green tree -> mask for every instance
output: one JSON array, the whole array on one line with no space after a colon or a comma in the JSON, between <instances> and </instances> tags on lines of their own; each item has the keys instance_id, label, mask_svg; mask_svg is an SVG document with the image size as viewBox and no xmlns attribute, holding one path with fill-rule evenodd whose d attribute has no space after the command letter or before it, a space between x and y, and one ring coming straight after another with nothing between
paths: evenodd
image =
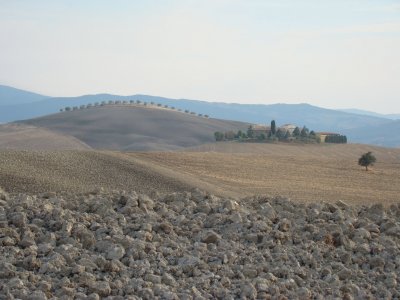
<instances>
[{"instance_id":1,"label":"green tree","mask_svg":"<svg viewBox=\"0 0 400 300\"><path fill-rule=\"evenodd\" d=\"M288 130L287 130L284 136L284 139L287 140L291 137L290 131Z\"/></svg>"},{"instance_id":2,"label":"green tree","mask_svg":"<svg viewBox=\"0 0 400 300\"><path fill-rule=\"evenodd\" d=\"M308 137L309 133L309 129L305 126L304 125L300 133L301 137L304 138Z\"/></svg>"},{"instance_id":3,"label":"green tree","mask_svg":"<svg viewBox=\"0 0 400 300\"><path fill-rule=\"evenodd\" d=\"M222 141L224 138L224 133L220 132L219 133L218 131L214 133L214 138L215 136L216 141Z\"/></svg>"},{"instance_id":4,"label":"green tree","mask_svg":"<svg viewBox=\"0 0 400 300\"><path fill-rule=\"evenodd\" d=\"M247 132L247 136L250 138L253 138L254 133L252 125L251 124L248 128Z\"/></svg>"},{"instance_id":5,"label":"green tree","mask_svg":"<svg viewBox=\"0 0 400 300\"><path fill-rule=\"evenodd\" d=\"M239 130L238 131L235 137L235 138L239 138L238 139L242 138L243 133L241 132L243 131Z\"/></svg>"},{"instance_id":6,"label":"green tree","mask_svg":"<svg viewBox=\"0 0 400 300\"><path fill-rule=\"evenodd\" d=\"M373 165L376 161L376 157L370 152L366 152L368 153L365 153L359 158L358 163L360 166L364 166L366 169L367 172L368 170L368 166Z\"/></svg>"},{"instance_id":7,"label":"green tree","mask_svg":"<svg viewBox=\"0 0 400 300\"><path fill-rule=\"evenodd\" d=\"M272 120L271 123L271 131L272 135L275 135L276 133L276 124L275 120Z\"/></svg>"},{"instance_id":8,"label":"green tree","mask_svg":"<svg viewBox=\"0 0 400 300\"><path fill-rule=\"evenodd\" d=\"M285 133L280 129L279 128L276 132L276 137L280 140L284 138L285 138Z\"/></svg>"},{"instance_id":9,"label":"green tree","mask_svg":"<svg viewBox=\"0 0 400 300\"><path fill-rule=\"evenodd\" d=\"M233 140L235 137L235 133L232 131L229 131L225 132L225 139L228 140Z\"/></svg>"},{"instance_id":10,"label":"green tree","mask_svg":"<svg viewBox=\"0 0 400 300\"><path fill-rule=\"evenodd\" d=\"M300 131L299 127L296 127L293 132L292 135L295 137L299 137L300 135Z\"/></svg>"}]
</instances>

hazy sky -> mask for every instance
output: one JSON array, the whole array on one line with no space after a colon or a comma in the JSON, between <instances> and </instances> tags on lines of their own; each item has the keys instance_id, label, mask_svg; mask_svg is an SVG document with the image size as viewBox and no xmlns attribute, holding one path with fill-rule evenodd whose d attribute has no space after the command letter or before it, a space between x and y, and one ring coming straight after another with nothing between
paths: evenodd
<instances>
[{"instance_id":1,"label":"hazy sky","mask_svg":"<svg viewBox=\"0 0 400 300\"><path fill-rule=\"evenodd\" d=\"M400 0L173 0L85 0L0 0L0 83L53 96L68 96L104 92L128 95L140 93L167 97L245 103L296 103L305 102L328 108L347 108L354 107L386 113L400 113Z\"/></svg>"}]
</instances>

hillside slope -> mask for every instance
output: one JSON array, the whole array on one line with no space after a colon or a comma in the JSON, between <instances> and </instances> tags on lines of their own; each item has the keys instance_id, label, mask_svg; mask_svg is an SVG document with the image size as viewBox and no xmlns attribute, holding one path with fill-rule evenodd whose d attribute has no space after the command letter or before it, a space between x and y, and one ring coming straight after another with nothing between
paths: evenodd
<instances>
[{"instance_id":1,"label":"hillside slope","mask_svg":"<svg viewBox=\"0 0 400 300\"><path fill-rule=\"evenodd\" d=\"M208 152L202 145L197 151L161 152L142 152L86 151L12 151L0 150L0 185L9 191L34 193L52 191L88 192L100 187L110 190L118 189L131 190L148 193L152 190L163 192L171 192L189 190L195 187L216 195L237 198L252 195L278 195L304 202L318 202L322 200L334 203L339 199L352 204L361 204L380 203L388 206L399 201L400 187L400 149L381 148L364 145L293 145L218 143L214 146L209 144ZM358 157L367 151L372 151L377 158L377 163L368 172L357 164Z\"/></svg>"},{"instance_id":2,"label":"hillside slope","mask_svg":"<svg viewBox=\"0 0 400 300\"><path fill-rule=\"evenodd\" d=\"M150 150L174 150L214 141L214 131L247 130L248 124L239 122L204 118L168 109L140 106L107 106L75 111L59 113L39 118L23 121L22 123L48 129L56 132L73 136L96 149L145 151Z\"/></svg>"},{"instance_id":3,"label":"hillside slope","mask_svg":"<svg viewBox=\"0 0 400 300\"><path fill-rule=\"evenodd\" d=\"M53 132L49 130L29 125L15 124L9 123L11 124L6 124L0 125L0 149L27 150L86 150L92 148L83 142L73 137Z\"/></svg>"},{"instance_id":4,"label":"hillside slope","mask_svg":"<svg viewBox=\"0 0 400 300\"><path fill-rule=\"evenodd\" d=\"M18 89L12 87L1 85L0 86L0 106L10 105L14 105L30 103L40 101L45 99L49 97L42 95Z\"/></svg>"},{"instance_id":5,"label":"hillside slope","mask_svg":"<svg viewBox=\"0 0 400 300\"><path fill-rule=\"evenodd\" d=\"M162 192L171 192L191 189L191 187L172 177L164 174L158 169L136 160L128 160L112 153L91 151L34 151L0 150L0 187L4 187L8 192L25 193L41 193L51 191L88 192L101 187L110 190L116 189L129 190L135 190L148 193L152 190Z\"/></svg>"}]
</instances>

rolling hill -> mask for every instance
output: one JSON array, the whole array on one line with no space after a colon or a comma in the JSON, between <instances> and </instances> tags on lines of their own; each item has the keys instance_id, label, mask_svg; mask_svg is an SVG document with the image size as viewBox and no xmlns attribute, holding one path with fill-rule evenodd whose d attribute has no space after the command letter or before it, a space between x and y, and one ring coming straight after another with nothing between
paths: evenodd
<instances>
[{"instance_id":1,"label":"rolling hill","mask_svg":"<svg viewBox=\"0 0 400 300\"><path fill-rule=\"evenodd\" d=\"M160 192L171 192L187 190L192 188L172 176L164 175L163 171L158 168L136 160L120 157L116 154L104 152L91 151L36 151L0 150L0 186L5 188L9 192L22 193L42 193L52 191L89 192L99 188L129 190L134 190L144 193L149 193L154 190Z\"/></svg>"},{"instance_id":2,"label":"rolling hill","mask_svg":"<svg viewBox=\"0 0 400 300\"><path fill-rule=\"evenodd\" d=\"M43 117L22 121L20 123L46 129L60 134L73 136L91 147L97 149L120 150L127 151L132 150L139 151L158 150L175 150L207 143L214 141L214 131L247 130L248 124L240 122L205 118L169 109L136 105L127 105L125 106L108 106L53 114Z\"/></svg>"},{"instance_id":3,"label":"rolling hill","mask_svg":"<svg viewBox=\"0 0 400 300\"><path fill-rule=\"evenodd\" d=\"M108 94L88 95L76 97L60 97L48 98L39 95L33 99L28 96L32 93L26 92L27 96L25 100L10 105L10 101L0 95L0 123L29 119L56 113L61 108L68 106L78 106L91 103L113 100L138 100L157 103L212 116L214 118L226 120L235 120L243 122L265 124L275 119L278 125L286 123L291 123L301 126L305 125L309 128L316 131L332 131L347 135L350 142L371 143L387 146L398 146L399 144L391 140L398 133L391 129L397 126L394 120L397 115L381 115L358 110L342 111L321 108L307 104L274 104L264 105L211 102L182 99L172 99L161 97L144 95L122 96ZM375 128L380 128L381 125L386 129L387 138L382 138L379 130L369 130Z\"/></svg>"}]
</instances>

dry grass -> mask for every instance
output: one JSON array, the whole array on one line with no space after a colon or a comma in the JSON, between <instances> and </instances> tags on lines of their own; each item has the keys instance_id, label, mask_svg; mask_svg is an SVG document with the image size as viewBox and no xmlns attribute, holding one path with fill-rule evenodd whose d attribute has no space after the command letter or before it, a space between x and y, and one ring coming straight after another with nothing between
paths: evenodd
<instances>
[{"instance_id":1,"label":"dry grass","mask_svg":"<svg viewBox=\"0 0 400 300\"><path fill-rule=\"evenodd\" d=\"M214 187L228 196L241 196L255 194L267 194L287 196L292 199L302 201L336 201L340 199L353 204L364 204L378 202L389 204L400 200L400 149L392 149L360 145L311 145L237 144L227 143L200 147L199 152L207 148L215 152L147 153L140 153L130 154L136 157L166 167L179 173L188 181L199 180L198 184L205 183L210 188ZM377 156L377 162L371 171L367 172L357 164L358 156L367 151L371 151Z\"/></svg>"}]
</instances>

